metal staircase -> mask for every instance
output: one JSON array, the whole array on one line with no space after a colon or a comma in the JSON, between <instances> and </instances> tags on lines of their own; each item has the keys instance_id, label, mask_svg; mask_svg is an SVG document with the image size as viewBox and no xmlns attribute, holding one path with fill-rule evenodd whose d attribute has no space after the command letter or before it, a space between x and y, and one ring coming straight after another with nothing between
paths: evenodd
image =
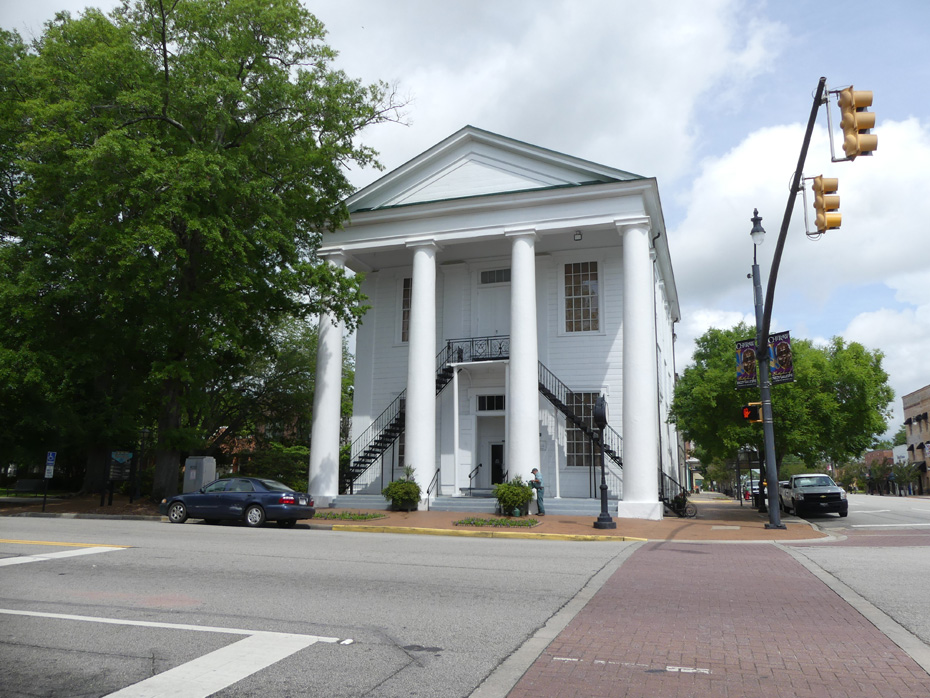
<instances>
[{"instance_id":1,"label":"metal staircase","mask_svg":"<svg viewBox=\"0 0 930 698\"><path fill-rule=\"evenodd\" d=\"M352 444L349 465L341 490L353 494L355 482L375 463L383 456L384 452L394 444L403 432L405 427L405 406L406 390L404 390ZM437 356L436 389L437 396L451 381L455 371L451 364L451 342L445 347Z\"/></svg>"},{"instance_id":2,"label":"metal staircase","mask_svg":"<svg viewBox=\"0 0 930 698\"><path fill-rule=\"evenodd\" d=\"M384 454L397 440L404 431L406 389L372 423L352 444L349 465L342 488L343 493L353 494L356 481L384 456ZM436 359L436 392L438 396L454 376L453 363L500 360L509 358L509 337L486 337L449 340ZM572 410L572 392L550 371L540 361L539 366L539 390L571 423L578 428L600 449L600 433ZM622 469L622 440L619 434L608 426L604 431L603 449L605 456Z\"/></svg>"},{"instance_id":3,"label":"metal staircase","mask_svg":"<svg viewBox=\"0 0 930 698\"><path fill-rule=\"evenodd\" d=\"M600 433L584 419L575 413L571 406L573 402L572 391L559 380L549 369L539 362L539 390L570 422L584 433L600 448ZM603 448L605 456L622 468L622 438L615 430L608 426L604 429L604 443Z\"/></svg>"}]
</instances>

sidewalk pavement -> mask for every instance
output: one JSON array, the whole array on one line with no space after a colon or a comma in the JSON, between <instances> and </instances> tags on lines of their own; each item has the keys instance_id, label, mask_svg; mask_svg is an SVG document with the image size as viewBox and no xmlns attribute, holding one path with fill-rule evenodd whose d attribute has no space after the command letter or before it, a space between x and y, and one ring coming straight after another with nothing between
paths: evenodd
<instances>
[{"instance_id":1,"label":"sidewalk pavement","mask_svg":"<svg viewBox=\"0 0 930 698\"><path fill-rule=\"evenodd\" d=\"M676 698L685 696L743 698L774 696L800 698L925 698L930 695L926 645L914 637L900 643L912 651L908 654L859 611L865 600L840 597L833 582L829 586L781 546L665 543L648 543L639 546L536 657L517 681L511 680L506 692L495 690L493 674L473 697L506 696L510 698ZM900 635L886 616L885 631Z\"/></svg>"},{"instance_id":2,"label":"sidewalk pavement","mask_svg":"<svg viewBox=\"0 0 930 698\"><path fill-rule=\"evenodd\" d=\"M595 516L564 516L550 513L544 517L529 515L539 523L531 528L499 528L462 526L455 523L471 517L490 518L487 514L436 511L384 512L385 518L359 522L329 522L313 519L311 526L343 530L376 531L402 533L426 533L436 535L464 535L486 537L548 538L576 540L749 541L782 541L826 539L830 536L797 517L782 515L786 529L766 529L769 518L747 504L721 497L697 495L691 498L698 511L697 517L690 519L671 516L658 521L613 517L617 529L594 529Z\"/></svg>"},{"instance_id":3,"label":"sidewalk pavement","mask_svg":"<svg viewBox=\"0 0 930 698\"><path fill-rule=\"evenodd\" d=\"M616 529L594 529L595 516L564 516L551 513L545 517L533 516L539 523L531 528L508 528L456 525L460 521L470 518L486 519L495 517L480 513L421 510L411 512L347 509L318 509L318 513L348 511L379 514L381 518L359 521L328 520L317 518L299 523L310 528L345 531L409 533L482 537L508 537L580 540L721 541L785 541L828 539L827 535L802 519L782 514L785 529L765 529L769 514L762 514L747 504L709 493L691 497L698 511L697 517L690 519L671 516L658 521L614 518ZM76 498L48 499L45 516L128 518L162 520L154 505L139 499L131 506L126 496L116 494L113 506L100 506L99 495ZM0 515L42 516L42 497L28 498L0 498Z\"/></svg>"}]
</instances>

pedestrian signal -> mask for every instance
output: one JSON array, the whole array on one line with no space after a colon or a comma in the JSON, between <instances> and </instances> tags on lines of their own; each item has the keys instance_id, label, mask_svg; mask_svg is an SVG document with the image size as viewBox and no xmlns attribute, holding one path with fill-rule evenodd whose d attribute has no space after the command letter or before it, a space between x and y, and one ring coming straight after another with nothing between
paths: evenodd
<instances>
[{"instance_id":1,"label":"pedestrian signal","mask_svg":"<svg viewBox=\"0 0 930 698\"><path fill-rule=\"evenodd\" d=\"M750 403L742 407L742 417L746 422L755 423L762 422L762 403Z\"/></svg>"}]
</instances>

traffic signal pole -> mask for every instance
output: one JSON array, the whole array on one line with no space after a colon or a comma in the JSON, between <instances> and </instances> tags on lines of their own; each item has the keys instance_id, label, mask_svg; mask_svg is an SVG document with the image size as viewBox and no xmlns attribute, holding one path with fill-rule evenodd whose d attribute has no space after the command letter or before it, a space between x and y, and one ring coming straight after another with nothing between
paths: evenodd
<instances>
[{"instance_id":1,"label":"traffic signal pole","mask_svg":"<svg viewBox=\"0 0 930 698\"><path fill-rule=\"evenodd\" d=\"M819 108L823 102L826 78L821 76L816 90L797 166L792 183L771 266L764 303L761 309L761 326L759 302L761 298L761 283L758 279L758 265L754 263L753 270L757 325L756 347L763 418L763 424L769 521L765 528L787 528L781 523L778 496L778 487L773 418L771 399L771 381L768 342L776 281L791 216L802 181L803 170Z\"/></svg>"}]
</instances>

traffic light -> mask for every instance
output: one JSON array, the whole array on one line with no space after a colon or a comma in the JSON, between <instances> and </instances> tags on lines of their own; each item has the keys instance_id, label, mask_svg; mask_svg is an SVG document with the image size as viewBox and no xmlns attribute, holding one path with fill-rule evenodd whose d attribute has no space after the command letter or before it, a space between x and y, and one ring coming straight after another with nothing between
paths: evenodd
<instances>
[{"instance_id":1,"label":"traffic light","mask_svg":"<svg viewBox=\"0 0 930 698\"><path fill-rule=\"evenodd\" d=\"M763 422L761 404L761 402L756 403L750 403L742 407L742 415L743 419L749 422L754 423Z\"/></svg>"},{"instance_id":2,"label":"traffic light","mask_svg":"<svg viewBox=\"0 0 930 698\"><path fill-rule=\"evenodd\" d=\"M839 92L838 101L841 113L841 125L844 135L843 149L847 158L852 159L859 155L868 154L877 149L877 135L871 134L869 130L875 126L875 114L866 110L872 103L872 91L855 91L851 86Z\"/></svg>"},{"instance_id":3,"label":"traffic light","mask_svg":"<svg viewBox=\"0 0 930 698\"><path fill-rule=\"evenodd\" d=\"M840 197L834 193L838 190L838 178L825 178L821 175L813 178L814 206L816 217L815 221L817 230L822 233L829 229L835 229L841 226L842 216L837 210L840 204Z\"/></svg>"}]
</instances>

